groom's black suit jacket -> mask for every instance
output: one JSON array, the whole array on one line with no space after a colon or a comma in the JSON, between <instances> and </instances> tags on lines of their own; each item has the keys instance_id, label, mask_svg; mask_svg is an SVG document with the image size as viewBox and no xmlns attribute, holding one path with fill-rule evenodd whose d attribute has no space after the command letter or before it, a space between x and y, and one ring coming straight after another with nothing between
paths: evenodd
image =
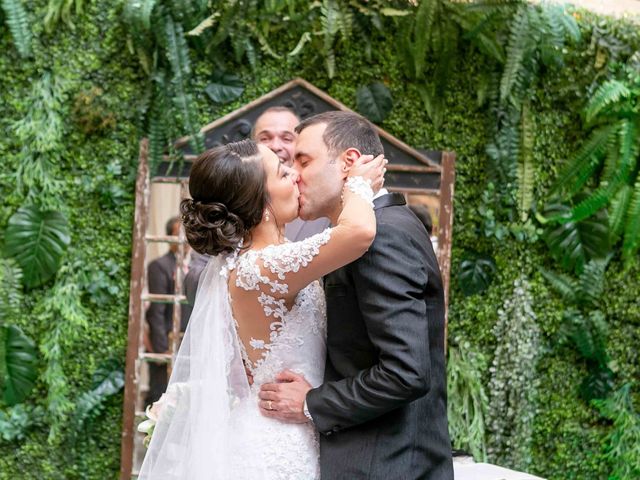
<instances>
[{"instance_id":1,"label":"groom's black suit jacket","mask_svg":"<svg viewBox=\"0 0 640 480\"><path fill-rule=\"evenodd\" d=\"M453 480L453 473L447 421L444 343L444 294L439 267L428 235L423 225L407 207L402 194L387 194L375 200L377 233L373 243L363 257L325 277L328 321L327 356L324 384L308 393L307 406L321 437L321 471L323 480L345 479L407 480L414 479Z\"/></svg>"}]
</instances>

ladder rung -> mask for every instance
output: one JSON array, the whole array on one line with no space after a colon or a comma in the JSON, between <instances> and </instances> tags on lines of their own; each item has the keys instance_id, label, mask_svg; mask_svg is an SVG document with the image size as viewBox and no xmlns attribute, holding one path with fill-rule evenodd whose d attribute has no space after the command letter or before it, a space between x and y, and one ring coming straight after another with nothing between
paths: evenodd
<instances>
[{"instance_id":1,"label":"ladder rung","mask_svg":"<svg viewBox=\"0 0 640 480\"><path fill-rule=\"evenodd\" d=\"M167 363L171 360L172 356L171 354L161 353L154 353L144 352L139 355L139 359L153 363Z\"/></svg>"},{"instance_id":2,"label":"ladder rung","mask_svg":"<svg viewBox=\"0 0 640 480\"><path fill-rule=\"evenodd\" d=\"M162 243L172 243L177 244L181 243L180 239L181 238L177 236L155 235L147 235L145 238L147 242Z\"/></svg>"},{"instance_id":3,"label":"ladder rung","mask_svg":"<svg viewBox=\"0 0 640 480\"><path fill-rule=\"evenodd\" d=\"M188 181L188 177L177 177L173 176L171 177L153 177L151 180L152 184L153 183L179 184L185 183Z\"/></svg>"},{"instance_id":4,"label":"ladder rung","mask_svg":"<svg viewBox=\"0 0 640 480\"><path fill-rule=\"evenodd\" d=\"M191 162L195 161L198 157L197 155L189 154L185 154L181 156L185 161L190 162ZM172 162L176 163L180 161L180 159L170 157L169 155L163 155L163 158L162 156L164 162Z\"/></svg>"},{"instance_id":5,"label":"ladder rung","mask_svg":"<svg viewBox=\"0 0 640 480\"><path fill-rule=\"evenodd\" d=\"M174 295L168 294L148 294L142 296L142 301L149 301L155 303L175 303L176 299L180 304L189 304L185 295L178 294Z\"/></svg>"}]
</instances>

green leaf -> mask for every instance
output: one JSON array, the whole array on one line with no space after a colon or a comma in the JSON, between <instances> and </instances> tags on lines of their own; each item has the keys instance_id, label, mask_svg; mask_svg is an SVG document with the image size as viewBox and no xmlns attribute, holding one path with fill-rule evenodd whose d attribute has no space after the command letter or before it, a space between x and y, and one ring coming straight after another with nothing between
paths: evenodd
<instances>
[{"instance_id":1,"label":"green leaf","mask_svg":"<svg viewBox=\"0 0 640 480\"><path fill-rule=\"evenodd\" d=\"M435 94L433 85L427 84L423 85L418 85L417 88L426 110L429 117L433 123L436 129L440 128L443 119L444 107L442 103L441 97Z\"/></svg>"},{"instance_id":2,"label":"green leaf","mask_svg":"<svg viewBox=\"0 0 640 480\"><path fill-rule=\"evenodd\" d=\"M10 406L23 402L34 386L37 375L37 356L35 343L23 333L21 329L13 325L2 325L0 329L1 350L3 354L0 358L0 374L3 374L2 383L2 398L5 404Z\"/></svg>"},{"instance_id":3,"label":"green leaf","mask_svg":"<svg viewBox=\"0 0 640 480\"><path fill-rule=\"evenodd\" d=\"M601 158L604 156L612 136L615 136L617 129L617 124L602 127L594 131L587 142L578 151L561 173L552 188L553 191L566 190L570 196L579 191L586 182L594 173L601 162Z\"/></svg>"},{"instance_id":4,"label":"green leaf","mask_svg":"<svg viewBox=\"0 0 640 480\"><path fill-rule=\"evenodd\" d=\"M74 416L75 428L75 433L78 433L84 426L86 421L91 418L96 418L103 409L105 403L108 398L117 393L124 387L125 379L124 373L118 361L114 359L109 359L94 372L92 382L92 389L82 394L78 400Z\"/></svg>"},{"instance_id":5,"label":"green leaf","mask_svg":"<svg viewBox=\"0 0 640 480\"><path fill-rule=\"evenodd\" d=\"M31 45L32 35L26 11L24 8L22 0L2 0L2 9L6 17L6 21L14 41L16 47L21 57L25 58L30 56L31 52Z\"/></svg>"},{"instance_id":6,"label":"green leaf","mask_svg":"<svg viewBox=\"0 0 640 480\"><path fill-rule=\"evenodd\" d=\"M394 9L396 8L390 8L386 7L381 9L380 12L383 16L392 16L390 17L405 16L409 15L413 12L412 11L408 9L404 10Z\"/></svg>"},{"instance_id":7,"label":"green leaf","mask_svg":"<svg viewBox=\"0 0 640 480\"><path fill-rule=\"evenodd\" d=\"M202 34L205 30L211 27L215 24L216 18L220 17L220 12L216 12L202 21L193 29L186 33L186 35L191 36L198 36Z\"/></svg>"},{"instance_id":8,"label":"green leaf","mask_svg":"<svg viewBox=\"0 0 640 480\"><path fill-rule=\"evenodd\" d=\"M8 318L10 318L18 313L22 302L22 272L20 268L13 259L0 259L0 322L4 321Z\"/></svg>"},{"instance_id":9,"label":"green leaf","mask_svg":"<svg viewBox=\"0 0 640 480\"><path fill-rule=\"evenodd\" d=\"M594 118L604 112L607 107L618 102L624 97L628 97L632 94L625 84L617 80L609 80L597 89L589 103L585 115L587 123L591 123Z\"/></svg>"},{"instance_id":10,"label":"green leaf","mask_svg":"<svg viewBox=\"0 0 640 480\"><path fill-rule=\"evenodd\" d=\"M486 290L491 283L496 269L495 261L490 257L477 254L471 254L470 257L461 262L459 274L459 280L460 288L467 297Z\"/></svg>"},{"instance_id":11,"label":"green leaf","mask_svg":"<svg viewBox=\"0 0 640 480\"><path fill-rule=\"evenodd\" d=\"M67 221L61 212L53 211L42 212L36 206L23 206L9 220L5 235L5 253L16 260L23 270L23 280L26 287L31 288L41 285L54 276L59 267L60 261L70 242L70 235Z\"/></svg>"},{"instance_id":12,"label":"green leaf","mask_svg":"<svg viewBox=\"0 0 640 480\"><path fill-rule=\"evenodd\" d=\"M609 211L610 228L613 238L616 239L622 234L624 228L626 216L632 195L633 191L632 187L628 185L621 186L621 188L613 199L612 199Z\"/></svg>"},{"instance_id":13,"label":"green leaf","mask_svg":"<svg viewBox=\"0 0 640 480\"><path fill-rule=\"evenodd\" d=\"M595 308L598 305L604 289L605 270L611 257L610 256L604 259L592 259L586 264L582 273L579 278L579 282L578 293L581 301Z\"/></svg>"},{"instance_id":14,"label":"green leaf","mask_svg":"<svg viewBox=\"0 0 640 480\"><path fill-rule=\"evenodd\" d=\"M549 222L543 236L554 258L568 271L582 272L586 263L593 258L604 258L609 252L610 247L609 238L608 222L605 212L600 211L593 217L578 222L574 221L567 221L557 224ZM546 216L558 219L565 218L570 218L571 206L557 203L546 207L545 212Z\"/></svg>"},{"instance_id":15,"label":"green leaf","mask_svg":"<svg viewBox=\"0 0 640 480\"><path fill-rule=\"evenodd\" d=\"M597 399L605 399L613 389L615 385L613 372L607 367L601 367L603 368L596 369L588 374L580 385L580 396L587 402Z\"/></svg>"},{"instance_id":16,"label":"green leaf","mask_svg":"<svg viewBox=\"0 0 640 480\"><path fill-rule=\"evenodd\" d=\"M575 303L577 296L577 290L578 286L574 279L567 275L553 272L540 267L539 269L541 273L550 284L553 289L568 303Z\"/></svg>"},{"instance_id":17,"label":"green leaf","mask_svg":"<svg viewBox=\"0 0 640 480\"><path fill-rule=\"evenodd\" d=\"M356 93L356 99L357 111L366 117L371 121L375 123L382 123L391 110L393 105L391 94L387 87L383 84L379 82L374 83L366 86L361 86Z\"/></svg>"},{"instance_id":18,"label":"green leaf","mask_svg":"<svg viewBox=\"0 0 640 480\"><path fill-rule=\"evenodd\" d=\"M640 177L635 183L633 196L628 207L626 217L626 224L624 233L623 250L623 258L628 266L633 257L637 251L640 243Z\"/></svg>"},{"instance_id":19,"label":"green leaf","mask_svg":"<svg viewBox=\"0 0 640 480\"><path fill-rule=\"evenodd\" d=\"M521 153L517 160L517 169L518 191L517 199L518 203L518 209L520 213L520 218L524 223L528 218L530 209L533 202L533 197L535 181L534 174L535 176L533 157L533 153L535 137L535 127L533 117L530 112L528 103L524 103L521 118L521 132L522 136L521 143Z\"/></svg>"},{"instance_id":20,"label":"green leaf","mask_svg":"<svg viewBox=\"0 0 640 480\"><path fill-rule=\"evenodd\" d=\"M232 73L216 70L212 76L212 80L206 88L205 91L212 101L221 104L228 103L241 96L244 90L244 85L241 79Z\"/></svg>"}]
</instances>

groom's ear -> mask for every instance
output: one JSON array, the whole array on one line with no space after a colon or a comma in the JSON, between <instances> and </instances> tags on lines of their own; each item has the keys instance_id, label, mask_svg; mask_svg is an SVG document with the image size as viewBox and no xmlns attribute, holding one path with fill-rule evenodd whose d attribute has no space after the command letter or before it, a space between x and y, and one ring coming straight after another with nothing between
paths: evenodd
<instances>
[{"instance_id":1,"label":"groom's ear","mask_svg":"<svg viewBox=\"0 0 640 480\"><path fill-rule=\"evenodd\" d=\"M354 164L361 155L360 151L356 148L349 148L343 152L342 157L342 164L343 162L342 169L343 173L348 174L350 170Z\"/></svg>"}]
</instances>

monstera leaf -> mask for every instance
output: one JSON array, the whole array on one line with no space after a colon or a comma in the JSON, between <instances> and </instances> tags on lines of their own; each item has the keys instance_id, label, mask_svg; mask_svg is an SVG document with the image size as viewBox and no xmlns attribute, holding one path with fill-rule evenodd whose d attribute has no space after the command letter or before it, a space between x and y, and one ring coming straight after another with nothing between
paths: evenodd
<instances>
[{"instance_id":1,"label":"monstera leaf","mask_svg":"<svg viewBox=\"0 0 640 480\"><path fill-rule=\"evenodd\" d=\"M592 217L577 222L568 220L571 216L571 206L559 203L546 206L545 213L546 218L557 218L562 220L555 222L549 222L544 234L544 238L554 257L562 266L566 270L580 274L584 269L585 264L592 259L601 259L606 257L610 249L610 240L608 220L605 212L601 211Z\"/></svg>"},{"instance_id":2,"label":"monstera leaf","mask_svg":"<svg viewBox=\"0 0 640 480\"><path fill-rule=\"evenodd\" d=\"M17 327L13 325L0 325L0 390L3 402L9 406L23 402L33 387L37 374L36 366L37 362L36 348L34 342L29 338Z\"/></svg>"},{"instance_id":3,"label":"monstera leaf","mask_svg":"<svg viewBox=\"0 0 640 480\"><path fill-rule=\"evenodd\" d=\"M70 242L70 238L67 220L60 212L52 211L43 212L33 205L20 208L10 219L5 234L5 253L16 260L22 269L24 285L30 288L43 284L55 274L59 266L60 260Z\"/></svg>"},{"instance_id":4,"label":"monstera leaf","mask_svg":"<svg viewBox=\"0 0 640 480\"><path fill-rule=\"evenodd\" d=\"M212 81L204 90L213 102L221 104L231 102L240 96L244 90L244 85L240 78L230 73L217 70L212 76Z\"/></svg>"},{"instance_id":5,"label":"monstera leaf","mask_svg":"<svg viewBox=\"0 0 640 480\"><path fill-rule=\"evenodd\" d=\"M490 257L485 256L473 253L461 262L459 277L459 283L462 290L467 297L483 291L487 289L491 282L496 268L494 260Z\"/></svg>"},{"instance_id":6,"label":"monstera leaf","mask_svg":"<svg viewBox=\"0 0 640 480\"><path fill-rule=\"evenodd\" d=\"M387 87L379 82L377 82L370 85L359 87L356 93L356 99L357 111L366 117L372 122L377 123L381 123L387 116L391 110L393 104L391 94Z\"/></svg>"}]
</instances>

